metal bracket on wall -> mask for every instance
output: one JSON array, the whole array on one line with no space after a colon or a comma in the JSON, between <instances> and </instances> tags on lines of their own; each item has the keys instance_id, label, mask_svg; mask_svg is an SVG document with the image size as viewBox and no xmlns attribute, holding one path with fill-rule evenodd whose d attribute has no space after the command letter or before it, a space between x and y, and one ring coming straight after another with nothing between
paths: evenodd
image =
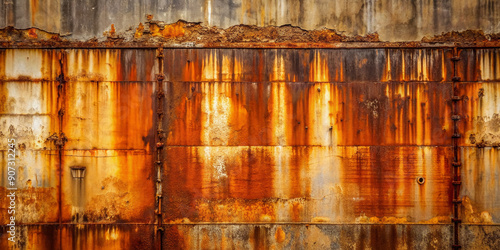
<instances>
[{"instance_id":1,"label":"metal bracket on wall","mask_svg":"<svg viewBox=\"0 0 500 250\"><path fill-rule=\"evenodd\" d=\"M462 202L460 197L461 177L460 173L461 161L459 151L459 146L458 146L461 135L459 132L458 123L460 121L461 117L458 110L458 102L462 100L459 93L460 83L461 78L457 74L457 64L460 60L459 53L456 47L453 50L453 57L451 58L453 66L452 87L453 87L452 100L452 114L451 118L453 122L453 133L452 137L453 151L453 160L452 164L453 170L453 178L452 182L453 188L453 197L452 201L453 205L453 216L452 220L454 229L453 243L452 248L455 249L460 249L461 247L459 237L459 231L461 220L459 217L459 207Z\"/></svg>"}]
</instances>

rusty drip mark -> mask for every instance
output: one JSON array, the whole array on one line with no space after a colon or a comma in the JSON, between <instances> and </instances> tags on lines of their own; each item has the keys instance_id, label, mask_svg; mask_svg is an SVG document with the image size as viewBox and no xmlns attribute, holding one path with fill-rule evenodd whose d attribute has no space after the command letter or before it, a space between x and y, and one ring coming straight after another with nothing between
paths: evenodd
<instances>
[{"instance_id":1,"label":"rusty drip mark","mask_svg":"<svg viewBox=\"0 0 500 250\"><path fill-rule=\"evenodd\" d=\"M451 118L453 122L454 128L452 137L453 147L453 163L452 163L454 175L452 183L453 187L453 216L452 220L454 224L454 238L452 248L455 249L460 249L461 247L459 239L459 229L461 221L459 217L458 207L461 203L461 198L460 200L459 194L461 183L460 169L461 165L461 158L460 160L458 145L461 135L458 128L458 123L461 117L458 111L458 102L462 99L459 95L459 82L461 79L457 74L457 63L460 59L456 46L453 51L452 64L453 62L453 75L452 80L453 84L452 107L453 113Z\"/></svg>"},{"instance_id":2,"label":"rusty drip mark","mask_svg":"<svg viewBox=\"0 0 500 250\"><path fill-rule=\"evenodd\" d=\"M59 82L58 87L57 106L58 110L59 132L59 137L55 133L52 137L55 145L58 151L59 170L59 174L58 178L59 180L58 193L58 209L59 237L60 249L62 249L62 186L62 178L63 152L64 146L67 141L67 137L65 135L63 131L63 119L65 112L65 91L66 81L64 73L64 69L63 60L64 55L61 50L59 58L60 73L56 79Z\"/></svg>"},{"instance_id":3,"label":"rusty drip mark","mask_svg":"<svg viewBox=\"0 0 500 250\"><path fill-rule=\"evenodd\" d=\"M157 98L157 127L156 160L157 179L156 182L156 207L155 212L157 219L157 226L155 232L155 237L158 243L158 249L162 249L162 237L163 233L162 220L163 220L162 215L162 159L164 143L163 117L163 103L165 96L163 89L163 82L164 78L163 69L163 48L157 48L158 68L158 72L159 72L156 76L157 88L156 86L157 92L156 96Z\"/></svg>"}]
</instances>

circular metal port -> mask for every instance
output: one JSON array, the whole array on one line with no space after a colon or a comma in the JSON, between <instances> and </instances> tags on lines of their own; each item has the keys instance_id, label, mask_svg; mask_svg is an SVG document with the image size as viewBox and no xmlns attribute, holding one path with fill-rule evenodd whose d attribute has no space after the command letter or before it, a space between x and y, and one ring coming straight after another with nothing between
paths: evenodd
<instances>
[{"instance_id":1,"label":"circular metal port","mask_svg":"<svg viewBox=\"0 0 500 250\"><path fill-rule=\"evenodd\" d=\"M417 177L416 182L417 180L417 183L421 185L424 184L425 180L425 178L423 177Z\"/></svg>"}]
</instances>

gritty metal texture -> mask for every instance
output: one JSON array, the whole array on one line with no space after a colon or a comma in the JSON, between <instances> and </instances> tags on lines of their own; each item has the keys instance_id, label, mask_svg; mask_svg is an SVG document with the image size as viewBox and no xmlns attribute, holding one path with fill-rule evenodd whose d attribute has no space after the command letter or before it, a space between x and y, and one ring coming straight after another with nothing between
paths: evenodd
<instances>
[{"instance_id":1,"label":"gritty metal texture","mask_svg":"<svg viewBox=\"0 0 500 250\"><path fill-rule=\"evenodd\" d=\"M498 48L475 47L465 48L433 47L303 49L211 48L106 48L0 49L0 140L2 175L6 174L7 137L18 138L19 240L9 246L5 226L0 231L0 248L37 249L139 249L272 248L282 249L339 248L450 248L459 236L462 248L499 248L500 190L498 179L500 171L499 104L500 52ZM7 223L5 202L6 184L3 176L0 185L0 222ZM452 218L460 218L462 222L456 238ZM84 170L84 178L74 178L72 170ZM454 184L460 175L462 184L458 194Z\"/></svg>"}]
</instances>

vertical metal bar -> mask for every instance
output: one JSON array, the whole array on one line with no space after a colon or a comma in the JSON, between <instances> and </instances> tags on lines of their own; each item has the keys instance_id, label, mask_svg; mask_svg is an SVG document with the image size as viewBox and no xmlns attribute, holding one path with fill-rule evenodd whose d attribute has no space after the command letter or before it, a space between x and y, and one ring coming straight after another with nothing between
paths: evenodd
<instances>
[{"instance_id":1,"label":"vertical metal bar","mask_svg":"<svg viewBox=\"0 0 500 250\"><path fill-rule=\"evenodd\" d=\"M459 132L458 123L460 119L460 116L458 108L458 103L461 99L459 91L460 85L459 87L460 78L457 74L457 64L460 59L459 54L456 47L453 50L453 55L452 59L453 67L453 75L452 80L453 84L452 107L453 133L452 137L453 149L453 179L452 183L453 187L453 216L452 220L454 225L454 232L452 249L460 249L461 247L459 237L459 231L461 220L459 217L459 206L462 201L459 196L460 194L461 179L460 172L461 161L459 151L459 138L462 136Z\"/></svg>"},{"instance_id":2,"label":"vertical metal bar","mask_svg":"<svg viewBox=\"0 0 500 250\"><path fill-rule=\"evenodd\" d=\"M158 249L162 249L162 237L163 233L162 218L162 165L164 141L163 120L163 103L165 95L163 91L163 82L164 78L163 69L163 48L157 48L158 68L158 73L156 76L156 80L157 84L156 88L157 92L156 99L157 97L157 128L156 151L156 168L157 172L156 189L156 207L155 211L157 216L156 217L157 227L155 230L155 235L157 239L158 243Z\"/></svg>"}]
</instances>

